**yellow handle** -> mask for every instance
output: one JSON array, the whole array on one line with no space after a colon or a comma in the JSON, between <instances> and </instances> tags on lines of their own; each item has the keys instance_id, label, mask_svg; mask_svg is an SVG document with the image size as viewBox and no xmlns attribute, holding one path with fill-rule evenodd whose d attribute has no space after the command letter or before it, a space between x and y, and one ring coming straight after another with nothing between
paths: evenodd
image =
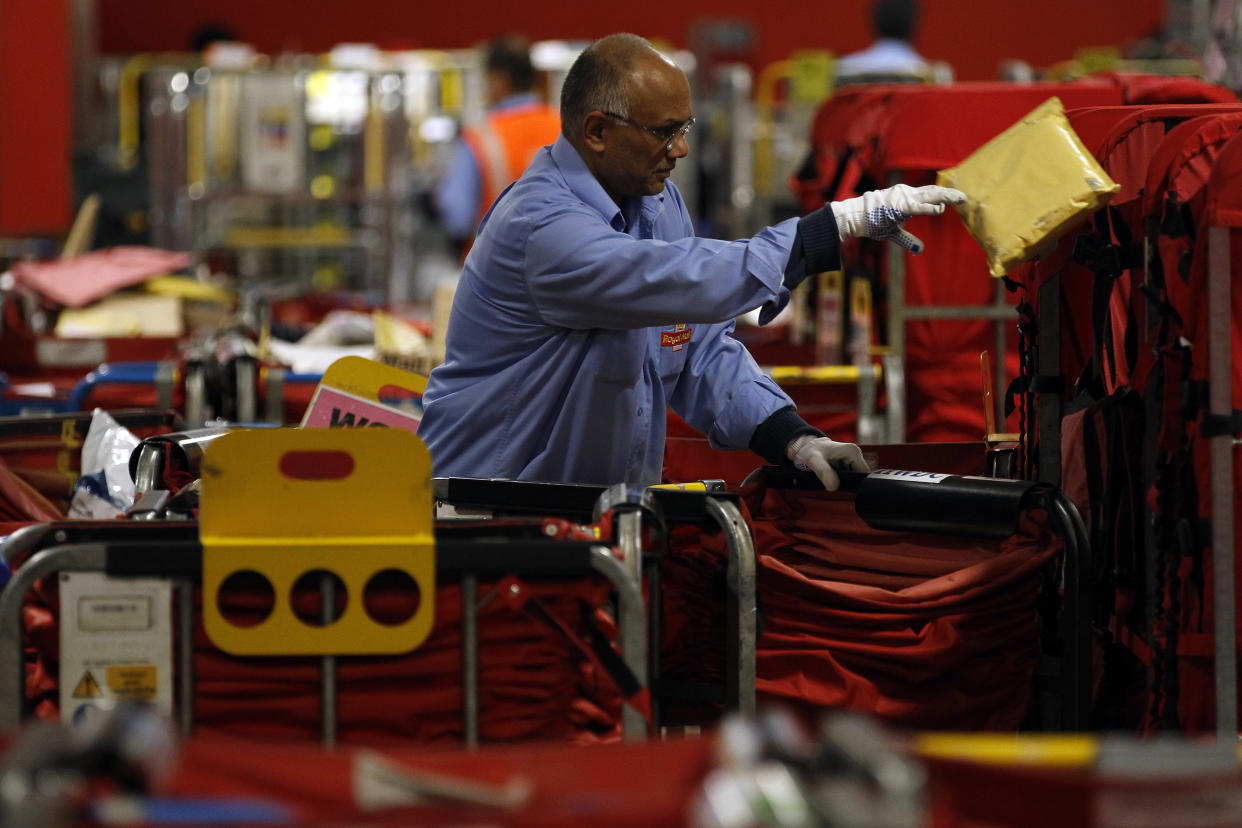
<instances>
[{"instance_id":1,"label":"yellow handle","mask_svg":"<svg viewBox=\"0 0 1242 828\"><path fill-rule=\"evenodd\" d=\"M766 370L775 382L810 382L836 384L851 384L859 381L861 370L858 365L826 365L822 366L772 366ZM874 364L875 377L878 381L882 375L882 366Z\"/></svg>"},{"instance_id":2,"label":"yellow handle","mask_svg":"<svg viewBox=\"0 0 1242 828\"><path fill-rule=\"evenodd\" d=\"M125 169L132 169L137 166L140 131L140 93L139 84L151 61L150 54L138 54L128 59L123 66L118 85L118 154L120 166Z\"/></svg>"}]
</instances>

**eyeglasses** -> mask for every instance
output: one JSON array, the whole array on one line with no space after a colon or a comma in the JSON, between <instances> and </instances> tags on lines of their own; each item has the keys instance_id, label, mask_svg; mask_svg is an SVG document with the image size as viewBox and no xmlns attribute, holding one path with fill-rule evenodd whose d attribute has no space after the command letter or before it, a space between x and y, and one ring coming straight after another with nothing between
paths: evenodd
<instances>
[{"instance_id":1,"label":"eyeglasses","mask_svg":"<svg viewBox=\"0 0 1242 828\"><path fill-rule=\"evenodd\" d=\"M669 127L655 128L643 125L631 119L617 114L601 110L602 114L620 121L653 135L663 144L663 151L668 152L678 137L685 137L697 121L693 116L686 121Z\"/></svg>"}]
</instances>

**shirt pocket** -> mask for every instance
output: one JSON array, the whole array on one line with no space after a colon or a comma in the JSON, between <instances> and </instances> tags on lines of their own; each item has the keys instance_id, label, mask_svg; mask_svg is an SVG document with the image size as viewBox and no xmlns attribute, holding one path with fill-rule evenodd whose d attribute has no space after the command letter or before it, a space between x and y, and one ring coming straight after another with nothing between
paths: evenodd
<instances>
[{"instance_id":1,"label":"shirt pocket","mask_svg":"<svg viewBox=\"0 0 1242 828\"><path fill-rule=\"evenodd\" d=\"M684 369L687 357L691 347L692 327L683 324L659 328L655 344L657 368L660 376L667 383L675 382Z\"/></svg>"},{"instance_id":2,"label":"shirt pocket","mask_svg":"<svg viewBox=\"0 0 1242 828\"><path fill-rule=\"evenodd\" d=\"M593 357L583 370L593 370L595 382L626 386L636 386L643 376L643 366L647 353L647 329L625 330L609 330L597 329L591 332L594 339L591 350Z\"/></svg>"}]
</instances>

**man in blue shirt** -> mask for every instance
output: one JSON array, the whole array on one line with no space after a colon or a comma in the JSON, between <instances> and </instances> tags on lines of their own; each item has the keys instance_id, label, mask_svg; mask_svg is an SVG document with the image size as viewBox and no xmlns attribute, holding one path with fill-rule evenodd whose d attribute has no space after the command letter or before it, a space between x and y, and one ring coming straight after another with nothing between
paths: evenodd
<instances>
[{"instance_id":1,"label":"man in blue shirt","mask_svg":"<svg viewBox=\"0 0 1242 828\"><path fill-rule=\"evenodd\" d=\"M688 83L682 72L641 38L621 33L598 40L580 55L565 78L561 102L562 133L500 197L485 217L457 289L447 333L445 362L431 373L419 432L430 448L435 475L649 485L660 481L668 405L719 449L750 448L773 464L788 461L815 472L830 490L840 485L833 464L866 469L859 447L831 440L799 418L790 398L760 370L749 353L730 335L735 317L759 306L765 323L787 303L790 290L809 274L837 268L842 235L890 238L916 251L922 246L900 226L912 214L936 214L965 195L942 187L899 187L870 193L770 227L748 240L729 242L695 237L685 204L668 176L688 151L685 135L694 123Z\"/></svg>"}]
</instances>

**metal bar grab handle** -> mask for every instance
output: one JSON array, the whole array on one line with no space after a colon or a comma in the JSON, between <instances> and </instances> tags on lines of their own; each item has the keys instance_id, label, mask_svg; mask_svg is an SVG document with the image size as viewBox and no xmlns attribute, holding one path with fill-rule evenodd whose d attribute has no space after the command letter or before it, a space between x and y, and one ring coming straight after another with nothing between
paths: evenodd
<instances>
[{"instance_id":1,"label":"metal bar grab handle","mask_svg":"<svg viewBox=\"0 0 1242 828\"><path fill-rule=\"evenodd\" d=\"M108 558L107 545L102 543L82 543L49 548L35 554L18 569L0 594L0 674L7 678L0 682L0 732L9 731L20 725L23 717L25 678L23 656L23 632L21 611L23 598L42 576L56 572L105 572Z\"/></svg>"},{"instance_id":2,"label":"metal bar grab handle","mask_svg":"<svg viewBox=\"0 0 1242 828\"><path fill-rule=\"evenodd\" d=\"M1090 603L1092 570L1089 538L1080 513L1070 500L1059 489L1051 501L1051 510L1061 528L1066 547L1064 554L1064 628L1065 650L1063 664L1061 727L1069 732L1089 729L1092 677L1091 618Z\"/></svg>"},{"instance_id":3,"label":"metal bar grab handle","mask_svg":"<svg viewBox=\"0 0 1242 828\"><path fill-rule=\"evenodd\" d=\"M611 581L616 589L618 604L618 622L623 659L641 686L648 687L646 624L646 610L642 595L641 582L633 578L627 568L604 546L593 546L591 550L591 567ZM627 701L622 712L622 726L624 738L629 741L640 741L646 738L648 731L647 721L644 714Z\"/></svg>"},{"instance_id":4,"label":"metal bar grab handle","mask_svg":"<svg viewBox=\"0 0 1242 828\"><path fill-rule=\"evenodd\" d=\"M728 637L726 676L728 706L747 715L754 714L756 707L756 681L757 677L756 654L758 623L756 556L750 532L736 504L729 500L708 496L705 503L708 514L717 522L725 536L728 551L727 576L730 603L737 604L727 613Z\"/></svg>"}]
</instances>

